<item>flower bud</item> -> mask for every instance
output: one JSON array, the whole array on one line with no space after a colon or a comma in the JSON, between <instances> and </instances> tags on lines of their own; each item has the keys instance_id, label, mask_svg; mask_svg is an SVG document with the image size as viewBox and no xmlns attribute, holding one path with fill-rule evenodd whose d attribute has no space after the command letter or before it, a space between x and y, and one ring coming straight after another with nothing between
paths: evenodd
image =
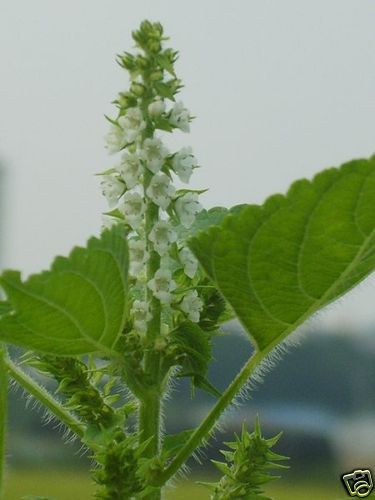
<instances>
[{"instance_id":1,"label":"flower bud","mask_svg":"<svg viewBox=\"0 0 375 500\"><path fill-rule=\"evenodd\" d=\"M148 110L149 114L152 118L156 118L160 116L161 114L165 112L166 107L165 102L161 99L157 99L151 103L148 107Z\"/></svg>"},{"instance_id":2,"label":"flower bud","mask_svg":"<svg viewBox=\"0 0 375 500\"><path fill-rule=\"evenodd\" d=\"M138 97L144 96L143 95L145 91L145 87L142 84L135 82L134 81L131 85L131 92L132 92Z\"/></svg>"},{"instance_id":3,"label":"flower bud","mask_svg":"<svg viewBox=\"0 0 375 500\"><path fill-rule=\"evenodd\" d=\"M159 70L155 71L150 74L150 80L153 81L159 81L163 79L163 71Z\"/></svg>"}]
</instances>

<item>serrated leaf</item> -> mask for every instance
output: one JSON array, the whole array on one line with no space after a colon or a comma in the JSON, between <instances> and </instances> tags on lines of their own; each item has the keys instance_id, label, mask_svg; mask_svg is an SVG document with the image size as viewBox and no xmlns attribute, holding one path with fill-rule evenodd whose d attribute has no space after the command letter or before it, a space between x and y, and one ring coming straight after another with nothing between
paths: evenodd
<instances>
[{"instance_id":1,"label":"serrated leaf","mask_svg":"<svg viewBox=\"0 0 375 500\"><path fill-rule=\"evenodd\" d=\"M116 342L124 326L127 296L128 254L124 230L117 226L103 232L99 238L90 238L86 248L75 247L68 258L56 257L50 270L31 276L24 283L17 271L6 271L0 278L0 282L6 293L13 310L0 318L0 340L35 350L58 355L74 355L94 352L110 354L114 350Z\"/></svg>"},{"instance_id":2,"label":"serrated leaf","mask_svg":"<svg viewBox=\"0 0 375 500\"><path fill-rule=\"evenodd\" d=\"M317 175L312 181L300 180L293 184L286 196L274 195L261 206L250 205L244 208L238 215L225 218L221 225L202 232L190 241L190 246L211 279L234 310L237 316L260 350L270 349L293 331L311 315L349 290L373 271L375 266L375 157L368 160L357 160L344 165L339 169L329 169Z\"/></svg>"}]
</instances>

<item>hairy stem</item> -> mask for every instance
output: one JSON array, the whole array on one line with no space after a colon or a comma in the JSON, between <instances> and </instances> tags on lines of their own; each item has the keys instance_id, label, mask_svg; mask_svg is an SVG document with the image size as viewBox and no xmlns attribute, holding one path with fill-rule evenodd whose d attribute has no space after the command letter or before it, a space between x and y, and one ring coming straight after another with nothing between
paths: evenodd
<instances>
[{"instance_id":1,"label":"hairy stem","mask_svg":"<svg viewBox=\"0 0 375 500\"><path fill-rule=\"evenodd\" d=\"M62 404L52 397L45 388L41 386L21 369L12 361L8 358L4 358L4 363L10 376L21 386L41 403L64 424L69 428L78 436L82 438L85 431L85 427L77 418L64 408Z\"/></svg>"},{"instance_id":2,"label":"hairy stem","mask_svg":"<svg viewBox=\"0 0 375 500\"><path fill-rule=\"evenodd\" d=\"M230 384L206 417L192 435L160 477L160 484L164 484L175 474L191 455L202 443L214 427L223 411L230 405L235 396L247 381L256 368L268 352L260 351L256 351L250 358L236 377Z\"/></svg>"},{"instance_id":3,"label":"hairy stem","mask_svg":"<svg viewBox=\"0 0 375 500\"><path fill-rule=\"evenodd\" d=\"M4 477L6 457L6 439L7 417L7 407L8 385L8 378L5 363L6 352L4 347L0 346L0 500L4 499Z\"/></svg>"},{"instance_id":4,"label":"hairy stem","mask_svg":"<svg viewBox=\"0 0 375 500\"><path fill-rule=\"evenodd\" d=\"M139 422L139 426L142 441L152 438L152 439L144 454L145 457L156 457L159 451L160 441L160 419L161 409L160 354L155 348L155 342L160 334L161 310L160 301L153 296L151 290L147 290L147 296L150 307L152 318L149 322L146 335L146 348L144 368L148 384L153 388L143 396L140 403ZM153 278L160 265L160 257L152 248L148 240L148 236L154 224L158 220L159 212L158 207L149 200L147 204L145 227L145 234L146 242L150 255L147 265L147 282ZM152 500L158 500L162 497L159 489L146 498ZM150 173L145 173L144 187L145 191L151 179Z\"/></svg>"}]
</instances>

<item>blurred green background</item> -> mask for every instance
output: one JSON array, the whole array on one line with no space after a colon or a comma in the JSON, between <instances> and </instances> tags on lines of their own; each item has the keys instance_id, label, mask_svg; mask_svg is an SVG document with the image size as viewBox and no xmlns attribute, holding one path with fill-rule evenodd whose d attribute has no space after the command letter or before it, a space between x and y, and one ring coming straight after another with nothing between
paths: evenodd
<instances>
[{"instance_id":1,"label":"blurred green background","mask_svg":"<svg viewBox=\"0 0 375 500\"><path fill-rule=\"evenodd\" d=\"M201 465L192 459L188 464L191 470L189 482L181 478L167 494L168 499L209 498L209 492L205 487L194 485L194 481L216 478L216 473L210 462L210 458L219 459L223 441L231 440L234 432L238 432L244 419L252 429L256 414L260 416L264 435L268 437L283 430L284 434L277 446L277 451L290 457L290 469L283 474L283 478L272 485L268 493L277 499L321 499L334 500L348 497L339 476L355 469L375 469L375 385L375 336L371 330L359 332L357 337L350 332L335 334L326 331L310 330L300 344L291 348L255 388L247 399L224 415L220 432L200 454ZM43 425L43 411L24 398L21 391L16 389L10 392L9 438L8 447L9 468L6 500L18 500L27 494L51 496L57 500L88 500L94 489L89 477L90 460L85 451L74 442L64 445L63 432L52 423ZM250 354L250 345L235 324L229 324L224 334L214 338L214 359L209 375L211 382L222 390ZM188 382L181 381L174 388L165 404L166 431L172 433L195 426L208 411L214 400L209 394L198 391L192 400ZM54 384L44 377L41 381L53 390Z\"/></svg>"},{"instance_id":2,"label":"blurred green background","mask_svg":"<svg viewBox=\"0 0 375 500\"><path fill-rule=\"evenodd\" d=\"M26 493L43 494L64 500L92 500L93 488L87 475L70 471L43 471L39 470L25 471L20 470L9 475L9 481L6 500L19 500ZM319 484L314 485L306 481L293 484L275 485L267 490L268 494L279 500L344 500L348 497L339 485ZM175 487L168 490L166 494L166 500L209 500L209 493L208 489L190 482L180 481Z\"/></svg>"}]
</instances>

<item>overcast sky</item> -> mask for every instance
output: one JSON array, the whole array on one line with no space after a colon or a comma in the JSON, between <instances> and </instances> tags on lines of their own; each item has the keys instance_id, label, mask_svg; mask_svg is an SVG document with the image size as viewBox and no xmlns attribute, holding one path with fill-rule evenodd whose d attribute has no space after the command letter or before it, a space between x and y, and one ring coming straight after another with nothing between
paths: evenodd
<instances>
[{"instance_id":1,"label":"overcast sky","mask_svg":"<svg viewBox=\"0 0 375 500\"><path fill-rule=\"evenodd\" d=\"M366 157L374 153L375 81L375 2L371 0L233 0L191 0L187 2L172 0L66 0L62 1L38 0L0 0L0 59L2 69L0 83L0 161L5 171L2 207L5 217L2 232L2 266L22 269L27 273L46 268L55 254L65 254L76 244L83 244L88 236L99 231L100 213L105 208L94 173L111 166L113 162L104 149L103 137L108 127L103 115L116 113L110 103L119 90L127 89L127 76L114 62L115 54L132 48L130 33L145 18L162 22L173 46L181 52L176 70L186 86L180 97L196 117L190 136L182 134L174 140L176 145L192 145L202 167L194 176L194 187L210 187L203 200L206 206L261 202L273 192L284 192L293 179L312 176L324 167L337 165L354 157ZM329 322L342 325L362 319L375 321L373 278L371 283L361 286L352 297L333 307L330 313L322 316Z\"/></svg>"}]
</instances>

